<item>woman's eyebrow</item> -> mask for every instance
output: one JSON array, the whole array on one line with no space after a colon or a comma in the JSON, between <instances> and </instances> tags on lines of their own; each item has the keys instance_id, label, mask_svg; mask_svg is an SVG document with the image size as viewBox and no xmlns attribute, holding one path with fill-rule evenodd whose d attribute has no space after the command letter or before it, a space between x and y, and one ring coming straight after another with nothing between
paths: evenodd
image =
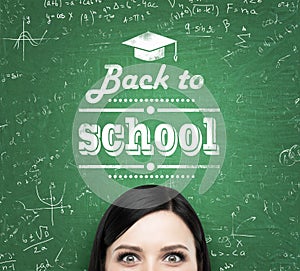
<instances>
[{"instance_id":1,"label":"woman's eyebrow","mask_svg":"<svg viewBox=\"0 0 300 271\"><path fill-rule=\"evenodd\" d=\"M184 249L188 251L190 250L185 246L180 244L178 244L174 245L166 246L160 249L160 251L164 252L171 251L178 249Z\"/></svg>"},{"instance_id":2,"label":"woman's eyebrow","mask_svg":"<svg viewBox=\"0 0 300 271\"><path fill-rule=\"evenodd\" d=\"M137 246L127 245L121 245L119 246L112 251L116 251L122 249L126 249L135 251L140 252L144 251L143 250L143 249Z\"/></svg>"}]
</instances>

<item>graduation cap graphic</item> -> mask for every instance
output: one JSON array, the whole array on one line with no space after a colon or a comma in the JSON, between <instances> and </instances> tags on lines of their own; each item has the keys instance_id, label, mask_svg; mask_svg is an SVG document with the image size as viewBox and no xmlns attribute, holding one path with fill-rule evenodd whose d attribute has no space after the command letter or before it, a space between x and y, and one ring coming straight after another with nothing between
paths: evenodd
<instances>
[{"instance_id":1,"label":"graduation cap graphic","mask_svg":"<svg viewBox=\"0 0 300 271\"><path fill-rule=\"evenodd\" d=\"M160 59L165 56L165 46L169 45L174 44L175 48L174 49L174 60L177 61L177 41L173 39L162 36L148 31L142 34L132 38L122 43L122 44L130 46L134 48L134 57L146 61L152 61Z\"/></svg>"}]
</instances>

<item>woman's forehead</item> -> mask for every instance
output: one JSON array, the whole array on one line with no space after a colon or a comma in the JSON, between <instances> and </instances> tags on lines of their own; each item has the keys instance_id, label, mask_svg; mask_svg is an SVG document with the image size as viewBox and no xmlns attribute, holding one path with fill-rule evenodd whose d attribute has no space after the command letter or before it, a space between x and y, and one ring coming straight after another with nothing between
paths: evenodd
<instances>
[{"instance_id":1,"label":"woman's forehead","mask_svg":"<svg viewBox=\"0 0 300 271\"><path fill-rule=\"evenodd\" d=\"M161 247L167 244L183 244L187 246L194 246L194 239L193 235L185 223L179 216L172 212L163 210L151 213L146 215L140 219L135 223L122 235L112 244L112 247L116 247L122 244L140 245L147 246L153 245Z\"/></svg>"}]
</instances>

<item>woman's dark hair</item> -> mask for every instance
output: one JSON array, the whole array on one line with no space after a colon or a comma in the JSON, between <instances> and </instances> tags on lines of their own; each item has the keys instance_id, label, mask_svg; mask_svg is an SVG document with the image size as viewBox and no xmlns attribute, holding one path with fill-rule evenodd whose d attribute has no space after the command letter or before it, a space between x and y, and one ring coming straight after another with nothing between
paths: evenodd
<instances>
[{"instance_id":1,"label":"woman's dark hair","mask_svg":"<svg viewBox=\"0 0 300 271\"><path fill-rule=\"evenodd\" d=\"M194 210L185 198L175 190L167 187L154 185L144 185L129 190L122 195L108 208L99 224L95 238L89 264L89 271L105 271L105 261L107 248L131 227L133 224L146 215L157 211L166 210L170 211L176 214L183 220L190 230L194 237L196 249L198 271L211 271L208 251L202 226Z\"/></svg>"}]
</instances>

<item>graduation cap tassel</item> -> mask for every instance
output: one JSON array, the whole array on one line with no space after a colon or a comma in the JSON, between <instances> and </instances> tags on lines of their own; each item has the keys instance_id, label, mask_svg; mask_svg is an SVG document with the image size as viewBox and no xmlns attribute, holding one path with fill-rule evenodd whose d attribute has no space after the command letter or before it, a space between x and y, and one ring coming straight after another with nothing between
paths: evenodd
<instances>
[{"instance_id":1,"label":"graduation cap tassel","mask_svg":"<svg viewBox=\"0 0 300 271\"><path fill-rule=\"evenodd\" d=\"M173 46L175 46L174 51L174 60L176 63L178 59L177 50L177 41L175 41L175 45Z\"/></svg>"}]
</instances>

